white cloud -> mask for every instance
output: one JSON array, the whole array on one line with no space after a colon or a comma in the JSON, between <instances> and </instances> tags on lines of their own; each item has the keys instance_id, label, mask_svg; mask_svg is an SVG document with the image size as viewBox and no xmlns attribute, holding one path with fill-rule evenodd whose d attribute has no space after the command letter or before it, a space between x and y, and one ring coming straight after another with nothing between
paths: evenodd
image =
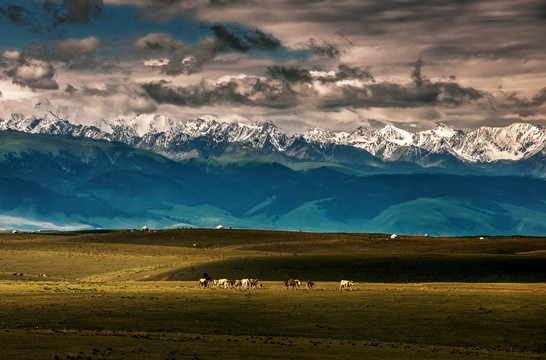
<instances>
[{"instance_id":1,"label":"white cloud","mask_svg":"<svg viewBox=\"0 0 546 360\"><path fill-rule=\"evenodd\" d=\"M58 89L58 84L53 78L55 74L55 71L52 65L46 62L37 60L30 60L21 65L18 66L13 77L14 83L34 89L53 90Z\"/></svg>"},{"instance_id":2,"label":"white cloud","mask_svg":"<svg viewBox=\"0 0 546 360\"><path fill-rule=\"evenodd\" d=\"M30 82L39 80L45 78L51 78L54 73L53 67L49 64L41 61L33 61L21 66L17 68L15 75L17 79Z\"/></svg>"},{"instance_id":3,"label":"white cloud","mask_svg":"<svg viewBox=\"0 0 546 360\"><path fill-rule=\"evenodd\" d=\"M13 61L18 61L21 59L21 55L20 51L16 50L4 50L2 53L2 58L6 60Z\"/></svg>"},{"instance_id":4,"label":"white cloud","mask_svg":"<svg viewBox=\"0 0 546 360\"><path fill-rule=\"evenodd\" d=\"M57 55L59 59L63 61L68 62L74 59L81 57L93 58L95 53L99 46L101 42L94 36L79 40L75 39L71 39L60 42L56 44Z\"/></svg>"}]
</instances>

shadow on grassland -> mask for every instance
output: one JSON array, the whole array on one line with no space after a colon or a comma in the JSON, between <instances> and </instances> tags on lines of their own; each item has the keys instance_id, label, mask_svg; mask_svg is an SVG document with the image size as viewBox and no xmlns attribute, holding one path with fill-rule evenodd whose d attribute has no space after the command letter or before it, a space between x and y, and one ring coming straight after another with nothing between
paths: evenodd
<instances>
[{"instance_id":1,"label":"shadow on grassland","mask_svg":"<svg viewBox=\"0 0 546 360\"><path fill-rule=\"evenodd\" d=\"M546 282L546 256L494 255L372 255L347 256L309 255L295 256L276 256L252 257L210 262L183 268L156 276L152 280L165 279L173 281L196 280L205 272L214 278L228 278L232 279L249 278L257 278L261 280L282 280L290 278L309 279L316 281L338 281L342 279L350 279L363 282L382 282L403 283L426 282L467 282L471 283L488 282L512 282L529 283Z\"/></svg>"}]
</instances>

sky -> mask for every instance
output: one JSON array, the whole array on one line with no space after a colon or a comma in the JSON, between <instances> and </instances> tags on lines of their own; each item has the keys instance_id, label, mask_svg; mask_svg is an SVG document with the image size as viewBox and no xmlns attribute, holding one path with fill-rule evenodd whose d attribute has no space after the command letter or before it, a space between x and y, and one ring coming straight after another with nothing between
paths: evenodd
<instances>
[{"instance_id":1,"label":"sky","mask_svg":"<svg viewBox=\"0 0 546 360\"><path fill-rule=\"evenodd\" d=\"M432 128L441 123L467 131L483 126L505 126L517 121L546 126L546 3L541 0L446 1L438 0L114 0L0 0L0 119L10 118L13 112L40 115L36 105L48 100L54 113L77 123L91 124L145 114L157 114L185 120L201 117L248 123L270 121L286 132L299 132L318 127L333 131L350 131L360 126L375 129L390 124L413 131Z\"/></svg>"}]
</instances>

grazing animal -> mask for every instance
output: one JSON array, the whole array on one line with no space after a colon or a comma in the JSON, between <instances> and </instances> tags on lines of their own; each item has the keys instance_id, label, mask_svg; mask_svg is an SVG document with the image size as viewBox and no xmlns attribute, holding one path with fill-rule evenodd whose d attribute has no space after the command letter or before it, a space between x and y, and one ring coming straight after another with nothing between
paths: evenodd
<instances>
[{"instance_id":1,"label":"grazing animal","mask_svg":"<svg viewBox=\"0 0 546 360\"><path fill-rule=\"evenodd\" d=\"M241 288L244 289L248 289L250 285L250 279L249 279L246 278L241 280L242 285Z\"/></svg>"},{"instance_id":2,"label":"grazing animal","mask_svg":"<svg viewBox=\"0 0 546 360\"><path fill-rule=\"evenodd\" d=\"M301 284L302 283L298 280L290 279L287 281L283 282L283 286L284 285L286 289L294 289L294 290L298 289Z\"/></svg>"},{"instance_id":3,"label":"grazing animal","mask_svg":"<svg viewBox=\"0 0 546 360\"><path fill-rule=\"evenodd\" d=\"M306 287L308 290L313 288L314 284L314 282L309 280L307 281L306 282Z\"/></svg>"},{"instance_id":4,"label":"grazing animal","mask_svg":"<svg viewBox=\"0 0 546 360\"><path fill-rule=\"evenodd\" d=\"M225 279L219 279L218 282L217 287L222 287L227 288L226 283L229 280Z\"/></svg>"},{"instance_id":5,"label":"grazing animal","mask_svg":"<svg viewBox=\"0 0 546 360\"><path fill-rule=\"evenodd\" d=\"M257 288L258 280L256 279L250 279L250 288L255 289Z\"/></svg>"},{"instance_id":6,"label":"grazing animal","mask_svg":"<svg viewBox=\"0 0 546 360\"><path fill-rule=\"evenodd\" d=\"M43 277L47 277L46 274L42 273L38 276Z\"/></svg>"},{"instance_id":7,"label":"grazing animal","mask_svg":"<svg viewBox=\"0 0 546 360\"><path fill-rule=\"evenodd\" d=\"M237 288L241 288L242 290L242 280L235 280L235 282L234 287Z\"/></svg>"},{"instance_id":8,"label":"grazing animal","mask_svg":"<svg viewBox=\"0 0 546 360\"><path fill-rule=\"evenodd\" d=\"M235 287L234 286L234 281L232 280L226 280L226 283L225 281L224 285L226 289L231 288Z\"/></svg>"},{"instance_id":9,"label":"grazing animal","mask_svg":"<svg viewBox=\"0 0 546 360\"><path fill-rule=\"evenodd\" d=\"M208 284L208 280L205 278L200 278L198 284L199 288L206 288Z\"/></svg>"},{"instance_id":10,"label":"grazing animal","mask_svg":"<svg viewBox=\"0 0 546 360\"><path fill-rule=\"evenodd\" d=\"M349 280L341 280L340 285L340 290L350 288L348 289L353 290L352 286L354 285L354 282Z\"/></svg>"}]
</instances>

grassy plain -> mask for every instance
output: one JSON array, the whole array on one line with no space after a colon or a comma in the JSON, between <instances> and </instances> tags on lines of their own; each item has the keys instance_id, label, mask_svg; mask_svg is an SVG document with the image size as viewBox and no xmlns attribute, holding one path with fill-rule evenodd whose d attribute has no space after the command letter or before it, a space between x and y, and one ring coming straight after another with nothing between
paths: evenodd
<instances>
[{"instance_id":1,"label":"grassy plain","mask_svg":"<svg viewBox=\"0 0 546 360\"><path fill-rule=\"evenodd\" d=\"M402 236L393 241L383 234L320 234L270 231L181 229L152 232L117 231L81 233L0 234L0 359L296 359L511 359L516 358L541 359L546 357L546 239L537 237L433 238ZM205 271L215 278L259 278L265 287L257 290L198 289L195 282ZM314 280L314 290L284 290L280 283L289 277ZM354 291L340 291L337 284L342 277L356 280Z\"/></svg>"}]
</instances>

